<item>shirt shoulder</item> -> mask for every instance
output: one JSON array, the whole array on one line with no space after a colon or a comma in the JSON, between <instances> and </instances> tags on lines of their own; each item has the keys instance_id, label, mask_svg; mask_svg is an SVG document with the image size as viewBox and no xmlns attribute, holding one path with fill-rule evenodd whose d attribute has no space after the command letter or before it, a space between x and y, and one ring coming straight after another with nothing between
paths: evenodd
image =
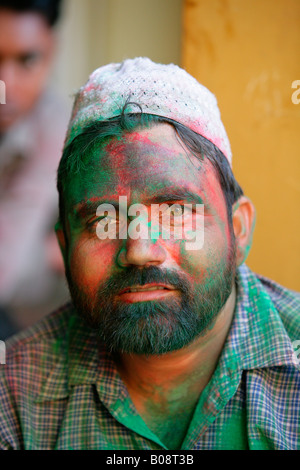
<instances>
[{"instance_id":1,"label":"shirt shoulder","mask_svg":"<svg viewBox=\"0 0 300 470\"><path fill-rule=\"evenodd\" d=\"M0 375L5 377L13 390L19 390L20 393L28 393L30 397L38 394L43 383L61 358L66 356L68 329L72 317L73 311L71 304L67 304L46 317L33 326L15 335L6 341L6 353L5 364L0 367Z\"/></svg>"},{"instance_id":2,"label":"shirt shoulder","mask_svg":"<svg viewBox=\"0 0 300 470\"><path fill-rule=\"evenodd\" d=\"M6 341L5 364L0 364L0 399L1 403L0 412L0 449L24 449L24 435L32 436L33 429L36 425L32 415L34 404L48 380L56 382L51 398L55 398L55 394L63 396L67 387L67 375L65 369L65 363L67 355L67 342L69 327L73 317L73 307L69 303L43 319L32 327L15 335ZM59 380L55 380L57 373L60 372Z\"/></svg>"},{"instance_id":3,"label":"shirt shoulder","mask_svg":"<svg viewBox=\"0 0 300 470\"><path fill-rule=\"evenodd\" d=\"M15 354L34 343L42 341L50 341L65 333L65 328L69 320L73 313L73 308L71 303L68 303L46 316L30 327L16 334L7 340L7 349L10 354Z\"/></svg>"},{"instance_id":4,"label":"shirt shoulder","mask_svg":"<svg viewBox=\"0 0 300 470\"><path fill-rule=\"evenodd\" d=\"M257 275L258 280L260 281L270 298L278 313L285 329L291 341L300 340L300 293L287 288L268 278L260 275Z\"/></svg>"}]
</instances>

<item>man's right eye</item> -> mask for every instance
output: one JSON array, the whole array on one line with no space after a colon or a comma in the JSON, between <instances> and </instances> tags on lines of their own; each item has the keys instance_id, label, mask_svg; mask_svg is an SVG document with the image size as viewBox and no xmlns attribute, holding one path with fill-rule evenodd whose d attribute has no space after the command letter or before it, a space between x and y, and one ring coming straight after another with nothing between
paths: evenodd
<instances>
[{"instance_id":1,"label":"man's right eye","mask_svg":"<svg viewBox=\"0 0 300 470\"><path fill-rule=\"evenodd\" d=\"M99 224L104 226L116 224L117 223L117 219L108 215L103 215L105 216L99 216L93 219L87 223L88 228L92 229L94 227Z\"/></svg>"},{"instance_id":2,"label":"man's right eye","mask_svg":"<svg viewBox=\"0 0 300 470\"><path fill-rule=\"evenodd\" d=\"M23 67L28 69L32 67L40 60L41 56L42 55L38 52L31 52L33 53L29 53L21 55L18 60L19 62Z\"/></svg>"},{"instance_id":3,"label":"man's right eye","mask_svg":"<svg viewBox=\"0 0 300 470\"><path fill-rule=\"evenodd\" d=\"M104 225L116 223L116 219L109 216L105 216L101 218L98 218L98 223L101 223L99 224Z\"/></svg>"}]
</instances>

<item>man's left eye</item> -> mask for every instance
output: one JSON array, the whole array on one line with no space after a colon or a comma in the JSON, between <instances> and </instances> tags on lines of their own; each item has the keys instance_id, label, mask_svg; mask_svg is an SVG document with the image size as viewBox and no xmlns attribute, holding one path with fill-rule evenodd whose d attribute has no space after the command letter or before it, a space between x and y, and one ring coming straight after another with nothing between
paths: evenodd
<instances>
[{"instance_id":1,"label":"man's left eye","mask_svg":"<svg viewBox=\"0 0 300 470\"><path fill-rule=\"evenodd\" d=\"M20 56L19 61L21 65L25 68L29 68L33 67L36 63L38 63L41 58L41 54L38 52L34 52L26 54Z\"/></svg>"},{"instance_id":2,"label":"man's left eye","mask_svg":"<svg viewBox=\"0 0 300 470\"><path fill-rule=\"evenodd\" d=\"M96 219L96 221L102 225L113 224L111 223L116 223L116 219L113 218L108 216L104 216L104 217Z\"/></svg>"},{"instance_id":3,"label":"man's left eye","mask_svg":"<svg viewBox=\"0 0 300 470\"><path fill-rule=\"evenodd\" d=\"M192 215L193 211L190 205L173 204L168 210L170 214L173 218L178 218L183 216L185 217L190 217L188 216Z\"/></svg>"},{"instance_id":4,"label":"man's left eye","mask_svg":"<svg viewBox=\"0 0 300 470\"><path fill-rule=\"evenodd\" d=\"M98 217L88 222L88 227L92 227L97 224L104 225L109 225L113 224L117 222L116 218L111 217L107 215L105 216Z\"/></svg>"},{"instance_id":5,"label":"man's left eye","mask_svg":"<svg viewBox=\"0 0 300 470\"><path fill-rule=\"evenodd\" d=\"M178 217L183 215L184 211L184 210L183 206L179 205L174 205L174 206L170 208L170 212L174 217Z\"/></svg>"}]
</instances>

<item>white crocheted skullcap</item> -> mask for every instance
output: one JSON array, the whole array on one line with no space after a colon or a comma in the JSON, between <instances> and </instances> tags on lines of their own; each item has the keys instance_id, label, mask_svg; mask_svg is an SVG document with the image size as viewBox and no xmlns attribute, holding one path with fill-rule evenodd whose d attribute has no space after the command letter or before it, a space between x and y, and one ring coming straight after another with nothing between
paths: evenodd
<instances>
[{"instance_id":1,"label":"white crocheted skullcap","mask_svg":"<svg viewBox=\"0 0 300 470\"><path fill-rule=\"evenodd\" d=\"M215 96L206 88L184 70L173 64L166 65L154 63L148 58L125 59L122 63L112 63L96 69L90 76L88 81L78 92L76 96L65 142L65 147L78 135L83 131L84 127L93 121L103 121L120 115L125 104L129 101L140 105L144 113L165 117L181 123L215 144L223 152L231 165L231 152L229 140L221 120L220 113ZM126 108L126 112L133 113L140 113L139 106L129 104Z\"/></svg>"}]
</instances>

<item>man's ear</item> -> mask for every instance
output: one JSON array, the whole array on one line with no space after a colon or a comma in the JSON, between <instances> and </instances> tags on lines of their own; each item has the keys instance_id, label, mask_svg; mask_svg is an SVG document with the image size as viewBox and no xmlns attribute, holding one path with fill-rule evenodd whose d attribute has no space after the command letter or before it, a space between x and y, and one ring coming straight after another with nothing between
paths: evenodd
<instances>
[{"instance_id":1,"label":"man's ear","mask_svg":"<svg viewBox=\"0 0 300 470\"><path fill-rule=\"evenodd\" d=\"M56 235L60 248L65 264L66 262L66 240L64 231L62 225L60 221L58 221L55 226L55 229Z\"/></svg>"},{"instance_id":2,"label":"man's ear","mask_svg":"<svg viewBox=\"0 0 300 470\"><path fill-rule=\"evenodd\" d=\"M241 196L236 202L233 206L232 210L232 214L233 228L235 236L236 250L236 254L237 266L241 265L245 261L247 257L252 244L253 232L254 231L256 215L254 206L250 199L245 196Z\"/></svg>"}]
</instances>

